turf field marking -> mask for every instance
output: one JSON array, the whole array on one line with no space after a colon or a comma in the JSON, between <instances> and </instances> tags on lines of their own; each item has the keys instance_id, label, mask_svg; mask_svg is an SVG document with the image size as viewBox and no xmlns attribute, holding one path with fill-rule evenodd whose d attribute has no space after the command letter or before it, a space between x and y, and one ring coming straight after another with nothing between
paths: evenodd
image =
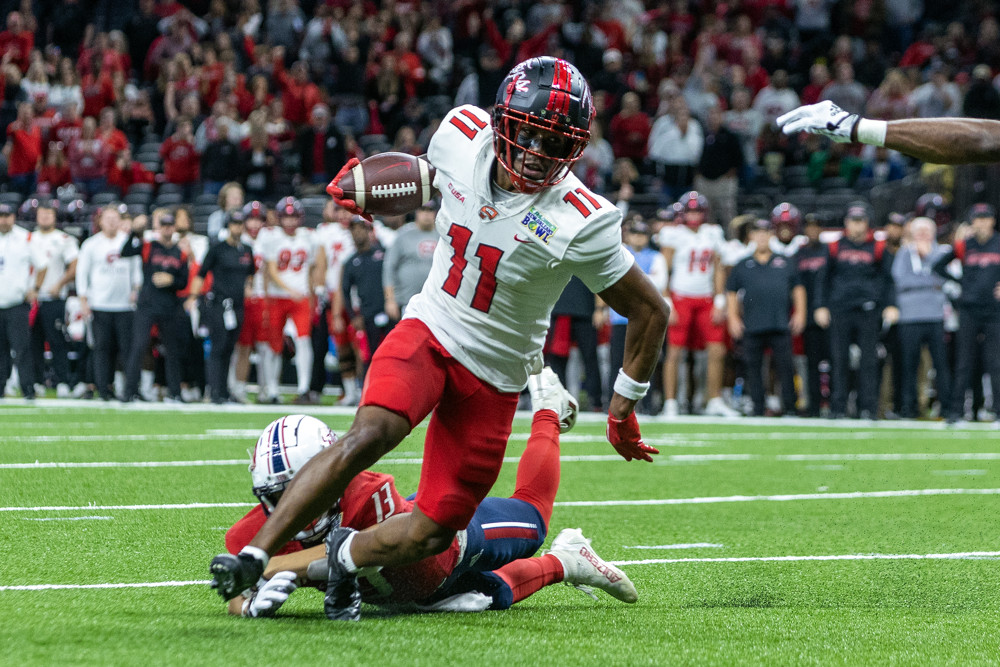
<instances>
[{"instance_id":1,"label":"turf field marking","mask_svg":"<svg viewBox=\"0 0 1000 667\"><path fill-rule=\"evenodd\" d=\"M645 545L623 546L624 549L655 550L677 550L703 548L723 548L724 544L710 543L681 543L679 544L657 545Z\"/></svg>"},{"instance_id":2,"label":"turf field marking","mask_svg":"<svg viewBox=\"0 0 1000 667\"><path fill-rule=\"evenodd\" d=\"M653 506L660 505L711 504L741 502L754 502L810 500L848 500L872 498L915 497L950 495L1000 495L1000 488L989 488L971 489L954 488L950 489L928 489L852 492L769 495L750 496L746 495L657 499L612 500L590 501L557 501L553 505L563 507ZM117 505L51 506L36 506L0 507L0 512L43 511L155 510L230 508L254 507L257 503L243 502L206 503Z\"/></svg>"},{"instance_id":3,"label":"turf field marking","mask_svg":"<svg viewBox=\"0 0 1000 667\"><path fill-rule=\"evenodd\" d=\"M668 564L699 563L781 562L826 561L920 560L968 560L1000 557L1000 551L972 551L968 552L919 554L862 554L790 556L746 557L701 558L655 559L609 561L616 566L630 566ZM11 591L36 591L92 589L117 589L204 586L209 584L210 580L190 580L184 581L85 584L45 584L23 585L0 585L0 592Z\"/></svg>"},{"instance_id":4,"label":"turf field marking","mask_svg":"<svg viewBox=\"0 0 1000 667\"><path fill-rule=\"evenodd\" d=\"M687 558L608 561L616 566L641 565L695 563L782 562L823 561L859 561L882 560L967 560L1000 557L1000 551L973 551L969 552L923 554L854 554L832 555L784 556L752 557Z\"/></svg>"},{"instance_id":5,"label":"turf field marking","mask_svg":"<svg viewBox=\"0 0 1000 667\"><path fill-rule=\"evenodd\" d=\"M948 476L980 476L988 474L988 471L984 469L966 469L964 470L937 470L931 471L933 475Z\"/></svg>"},{"instance_id":6,"label":"turf field marking","mask_svg":"<svg viewBox=\"0 0 1000 667\"><path fill-rule=\"evenodd\" d=\"M36 521L40 522L55 521L70 521L93 520L112 520L114 517L106 516L80 516L78 517L43 517L39 518L35 517L27 517L22 519L26 521Z\"/></svg>"},{"instance_id":7,"label":"turf field marking","mask_svg":"<svg viewBox=\"0 0 1000 667\"><path fill-rule=\"evenodd\" d=\"M115 462L111 461L101 462L39 462L7 463L0 464L0 470L7 469L81 468L150 468L173 467L246 466L250 463L247 459L225 459L221 460L210 460ZM606 462L623 460L617 455L572 455L559 457L562 462ZM379 461L380 465L396 464L401 465L422 465L422 458L397 458L387 457ZM520 457L504 457L504 463L516 463L520 461Z\"/></svg>"}]
</instances>

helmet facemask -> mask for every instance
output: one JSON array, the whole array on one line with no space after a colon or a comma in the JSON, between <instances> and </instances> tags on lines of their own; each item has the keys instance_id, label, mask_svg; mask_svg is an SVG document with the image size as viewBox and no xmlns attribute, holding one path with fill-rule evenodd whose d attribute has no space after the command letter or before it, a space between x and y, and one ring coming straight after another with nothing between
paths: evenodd
<instances>
[{"instance_id":1,"label":"helmet facemask","mask_svg":"<svg viewBox=\"0 0 1000 667\"><path fill-rule=\"evenodd\" d=\"M498 106L494 113L494 150L500 164L509 175L516 190L526 194L532 194L561 182L568 174L573 164L579 159L590 140L590 131L581 129L542 119L530 114ZM525 162L537 162L540 169L540 176L534 178L524 173Z\"/></svg>"}]
</instances>

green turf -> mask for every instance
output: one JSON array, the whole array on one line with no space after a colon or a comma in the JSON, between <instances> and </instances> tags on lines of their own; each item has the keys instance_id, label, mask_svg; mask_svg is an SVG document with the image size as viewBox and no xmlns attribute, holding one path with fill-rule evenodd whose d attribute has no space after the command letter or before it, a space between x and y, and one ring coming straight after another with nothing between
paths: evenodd
<instances>
[{"instance_id":1,"label":"green turf","mask_svg":"<svg viewBox=\"0 0 1000 667\"><path fill-rule=\"evenodd\" d=\"M0 591L0 643L6 664L224 664L471 665L810 664L996 664L1000 659L1000 567L994 557L935 560L688 562L623 565L641 593L636 606L623 605L603 595L597 603L564 585L547 588L508 611L461 615L393 616L367 606L361 624L339 625L324 620L320 593L300 590L275 620L227 618L217 597L204 585L148 588ZM275 413L180 413L39 408L0 409L4 440L0 463L221 461L212 466L0 469L2 507L66 506L86 510L0 511L0 586L194 581L207 579L207 563L222 547L223 533L247 508L97 509L115 505L253 502L246 465L251 434L266 425ZM642 431L664 451L655 465L610 460L564 461L558 502L707 498L934 489L998 489L1000 480L1000 432L915 429L834 429L777 422L770 426L647 423ZM1000 551L1000 494L603 506L556 506L550 532L581 526L603 557L621 561L883 554L941 554ZM415 488L422 437L420 429L379 467L393 474L404 493ZM596 421L579 424L561 448L568 457L612 454ZM843 455L949 455L925 460L857 460ZM508 454L514 458L523 450L528 422L518 419ZM510 494L517 466L506 464L494 495ZM724 546L669 550L630 547L712 542ZM349 416L324 417L337 432L348 428ZM101 519L37 521L67 517L109 517Z\"/></svg>"}]
</instances>

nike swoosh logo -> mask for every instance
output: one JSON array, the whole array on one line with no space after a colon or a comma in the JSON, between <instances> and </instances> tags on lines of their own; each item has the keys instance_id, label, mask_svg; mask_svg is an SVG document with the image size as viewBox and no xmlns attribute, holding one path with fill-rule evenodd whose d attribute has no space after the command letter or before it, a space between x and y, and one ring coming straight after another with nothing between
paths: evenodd
<instances>
[{"instance_id":1,"label":"nike swoosh logo","mask_svg":"<svg viewBox=\"0 0 1000 667\"><path fill-rule=\"evenodd\" d=\"M840 126L850 115L846 115L840 119L836 124L828 121L827 126L827 131L833 131L837 130Z\"/></svg>"},{"instance_id":2,"label":"nike swoosh logo","mask_svg":"<svg viewBox=\"0 0 1000 667\"><path fill-rule=\"evenodd\" d=\"M519 238L519 236L515 234L515 238L514 236L515 241L517 241L521 243L529 244L533 244L534 243L532 240Z\"/></svg>"}]
</instances>

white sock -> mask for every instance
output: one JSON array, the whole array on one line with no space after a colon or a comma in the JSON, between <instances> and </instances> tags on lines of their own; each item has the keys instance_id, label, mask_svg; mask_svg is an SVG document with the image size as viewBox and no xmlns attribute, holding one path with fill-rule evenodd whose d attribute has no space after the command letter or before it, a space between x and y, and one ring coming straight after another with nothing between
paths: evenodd
<instances>
[{"instance_id":1,"label":"white sock","mask_svg":"<svg viewBox=\"0 0 1000 667\"><path fill-rule=\"evenodd\" d=\"M143 369L140 374L140 386L139 388L140 392L143 396L147 396L152 392L155 379L155 373L151 370L147 370Z\"/></svg>"},{"instance_id":2,"label":"white sock","mask_svg":"<svg viewBox=\"0 0 1000 667\"><path fill-rule=\"evenodd\" d=\"M351 401L359 397L359 390L356 377L352 376L346 377L342 376L342 381L344 393L343 400Z\"/></svg>"},{"instance_id":3,"label":"white sock","mask_svg":"<svg viewBox=\"0 0 1000 667\"><path fill-rule=\"evenodd\" d=\"M258 357L257 362L257 377L259 390L259 394L265 397L273 396L270 377L272 373L273 366L272 359L274 355L270 347L267 343L256 343Z\"/></svg>"},{"instance_id":4,"label":"white sock","mask_svg":"<svg viewBox=\"0 0 1000 667\"><path fill-rule=\"evenodd\" d=\"M297 386L297 393L300 395L308 393L311 382L313 359L313 351L310 337L297 337L294 339L295 349L294 363L296 368Z\"/></svg>"},{"instance_id":5,"label":"white sock","mask_svg":"<svg viewBox=\"0 0 1000 667\"><path fill-rule=\"evenodd\" d=\"M280 397L280 384L283 366L283 353L274 353L272 350L272 355L270 361L270 373L269 378L271 385L271 396L276 397Z\"/></svg>"},{"instance_id":6,"label":"white sock","mask_svg":"<svg viewBox=\"0 0 1000 667\"><path fill-rule=\"evenodd\" d=\"M238 382L236 376L236 361L237 355L234 353L231 357L226 381L229 391L238 395L243 395L239 390Z\"/></svg>"},{"instance_id":7,"label":"white sock","mask_svg":"<svg viewBox=\"0 0 1000 667\"><path fill-rule=\"evenodd\" d=\"M678 363L677 372L676 397L679 403L686 405L689 403L689 373L688 352L682 349Z\"/></svg>"},{"instance_id":8,"label":"white sock","mask_svg":"<svg viewBox=\"0 0 1000 667\"><path fill-rule=\"evenodd\" d=\"M348 572L354 573L358 571L358 568L353 559L350 552L350 547L357 533L353 532L344 540L339 549L337 555L338 560Z\"/></svg>"}]
</instances>

